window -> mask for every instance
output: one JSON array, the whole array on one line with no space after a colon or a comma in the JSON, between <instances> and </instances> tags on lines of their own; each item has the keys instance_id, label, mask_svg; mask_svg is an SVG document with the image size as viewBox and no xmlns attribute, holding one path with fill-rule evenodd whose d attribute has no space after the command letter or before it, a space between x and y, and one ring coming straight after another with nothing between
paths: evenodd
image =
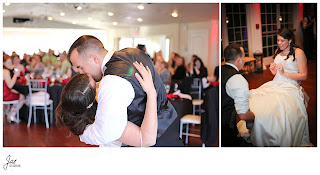
<instances>
[{"instance_id":1,"label":"window","mask_svg":"<svg viewBox=\"0 0 320 175\"><path fill-rule=\"evenodd\" d=\"M290 4L277 4L265 3L261 3L261 21L262 31L263 53L263 57L265 57L272 56L277 48L277 31L281 28L285 27L293 29L292 9L292 5Z\"/></svg>"},{"instance_id":2,"label":"window","mask_svg":"<svg viewBox=\"0 0 320 175\"><path fill-rule=\"evenodd\" d=\"M229 44L235 43L240 44L241 44L244 49L245 52L245 56L248 56L248 36L247 29L246 10L246 4L226 4L226 17L228 22L227 24L228 36Z\"/></svg>"},{"instance_id":3,"label":"window","mask_svg":"<svg viewBox=\"0 0 320 175\"><path fill-rule=\"evenodd\" d=\"M142 44L146 45L147 41L147 39L145 38L121 38L119 42L119 50L126 48L136 48L138 44Z\"/></svg>"},{"instance_id":4,"label":"window","mask_svg":"<svg viewBox=\"0 0 320 175\"><path fill-rule=\"evenodd\" d=\"M288 28L293 29L293 22L292 5L290 4L280 4L280 15L282 19L282 21L280 21L281 26L279 27L283 28L285 27Z\"/></svg>"}]
</instances>

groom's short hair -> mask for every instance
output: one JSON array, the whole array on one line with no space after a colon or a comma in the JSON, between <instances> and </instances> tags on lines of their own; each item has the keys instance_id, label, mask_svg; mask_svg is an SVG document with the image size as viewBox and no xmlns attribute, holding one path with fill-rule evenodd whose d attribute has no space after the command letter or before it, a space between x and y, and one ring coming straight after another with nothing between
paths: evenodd
<instances>
[{"instance_id":1,"label":"groom's short hair","mask_svg":"<svg viewBox=\"0 0 320 175\"><path fill-rule=\"evenodd\" d=\"M242 52L241 47L243 47L239 44L231 44L227 46L224 50L224 57L226 62L235 61L237 58L242 56Z\"/></svg>"},{"instance_id":2,"label":"groom's short hair","mask_svg":"<svg viewBox=\"0 0 320 175\"><path fill-rule=\"evenodd\" d=\"M101 41L97 38L93 36L89 35L84 35L80 37L73 43L68 52L68 57L70 60L70 56L73 50L76 49L77 49L78 53L81 55L85 53L90 49L93 50L97 50L95 51L99 52L104 49L104 47Z\"/></svg>"}]
</instances>

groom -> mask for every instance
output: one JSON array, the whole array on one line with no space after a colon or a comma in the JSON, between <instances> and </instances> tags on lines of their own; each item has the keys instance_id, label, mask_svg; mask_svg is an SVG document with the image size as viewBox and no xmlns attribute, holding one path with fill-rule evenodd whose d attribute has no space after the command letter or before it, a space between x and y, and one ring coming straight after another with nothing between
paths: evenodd
<instances>
[{"instance_id":1,"label":"groom","mask_svg":"<svg viewBox=\"0 0 320 175\"><path fill-rule=\"evenodd\" d=\"M104 118L110 118L115 122L111 124L104 121L94 121L99 123L95 126L106 127L112 127L113 134L116 136L121 136L123 132L123 128L119 128L117 124L121 125L129 120L139 126L141 125L145 111L147 98L145 93L134 75L136 71L132 63L136 61L150 68L157 93L157 102L158 124L157 141L155 146L183 146L183 144L179 138L179 119L175 110L169 101L167 101L165 89L160 77L155 68L150 58L144 53L138 49L132 48L128 48L114 52L106 50L100 40L93 36L83 35L76 40L69 49L68 56L73 65L79 69L80 73L85 73L90 74L98 83L104 75L109 80L105 87L99 87L102 88L107 88L109 93L101 98L106 98L104 104L98 104L108 107L108 111L97 111L97 115L104 115ZM98 128L90 129L87 127L83 134L79 138L89 144L94 144L95 140L99 140L103 137ZM120 115L118 111L127 111L125 115ZM112 75L119 77L120 78L114 79ZM129 95L123 96L124 92Z\"/></svg>"},{"instance_id":2,"label":"groom","mask_svg":"<svg viewBox=\"0 0 320 175\"><path fill-rule=\"evenodd\" d=\"M244 54L244 48L237 44L231 44L225 48L224 53L226 64L221 67L221 141L222 147L232 146L230 147L239 146L243 139L237 138L238 130L236 126L236 117L237 113L241 120L250 121L254 121L255 115L249 110L249 96L250 96L248 84L246 80L239 72L243 67L245 63Z\"/></svg>"}]
</instances>

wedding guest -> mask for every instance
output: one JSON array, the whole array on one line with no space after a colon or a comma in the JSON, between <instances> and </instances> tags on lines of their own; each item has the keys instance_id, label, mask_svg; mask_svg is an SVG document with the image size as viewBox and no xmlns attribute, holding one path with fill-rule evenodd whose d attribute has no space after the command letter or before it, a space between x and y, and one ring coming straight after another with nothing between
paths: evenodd
<instances>
[{"instance_id":1,"label":"wedding guest","mask_svg":"<svg viewBox=\"0 0 320 175\"><path fill-rule=\"evenodd\" d=\"M25 97L21 94L11 88L16 84L17 78L20 74L20 70L14 69L14 66L12 62L12 58L9 56L5 55L3 58L3 101L6 101L19 100L18 107L16 104L12 105L10 109L7 112L7 107L4 108L5 113L7 121L9 122L13 122L17 123L19 122L17 118L15 117L16 113L16 108L22 109L20 108L24 105Z\"/></svg>"},{"instance_id":2,"label":"wedding guest","mask_svg":"<svg viewBox=\"0 0 320 175\"><path fill-rule=\"evenodd\" d=\"M190 63L190 72L189 72L191 77L195 78L199 78L203 79L201 78L206 77L208 76L207 68L204 65L202 61L199 57L196 56L193 61L193 62Z\"/></svg>"},{"instance_id":3,"label":"wedding guest","mask_svg":"<svg viewBox=\"0 0 320 175\"><path fill-rule=\"evenodd\" d=\"M237 138L238 130L236 126L236 115L238 114L239 118L243 120L250 121L254 121L255 115L249 110L249 97L250 95L248 82L246 80L239 72L243 67L245 63L244 54L244 48L237 44L231 44L225 48L224 53L226 64L221 67L221 146L239 146L243 139Z\"/></svg>"},{"instance_id":4,"label":"wedding guest","mask_svg":"<svg viewBox=\"0 0 320 175\"><path fill-rule=\"evenodd\" d=\"M44 56L42 57L42 61L46 66L53 65L55 67L57 67L59 63L59 61L58 61L56 56L54 56L54 51L51 49L49 49L48 53Z\"/></svg>"},{"instance_id":5,"label":"wedding guest","mask_svg":"<svg viewBox=\"0 0 320 175\"><path fill-rule=\"evenodd\" d=\"M187 67L186 65L187 73L190 73L190 68L191 64L194 64L194 59L199 56L196 55L192 55L190 63L188 63Z\"/></svg>"},{"instance_id":6,"label":"wedding guest","mask_svg":"<svg viewBox=\"0 0 320 175\"><path fill-rule=\"evenodd\" d=\"M171 73L172 76L174 73L174 71L176 67L176 63L174 62L176 62L176 58L180 57L180 55L174 52L172 52L169 59L168 64L169 65L168 69Z\"/></svg>"},{"instance_id":7,"label":"wedding guest","mask_svg":"<svg viewBox=\"0 0 320 175\"><path fill-rule=\"evenodd\" d=\"M16 56L12 56L13 62L13 66L18 69L22 77L23 76L25 75L25 67L21 64L20 63L21 61L19 55L14 55Z\"/></svg>"},{"instance_id":8,"label":"wedding guest","mask_svg":"<svg viewBox=\"0 0 320 175\"><path fill-rule=\"evenodd\" d=\"M315 39L316 41L316 19L314 15L314 8L310 8L309 6L307 13L307 16L304 17L302 22L303 34L303 46L306 54L307 60L309 60L313 59L314 41Z\"/></svg>"},{"instance_id":9,"label":"wedding guest","mask_svg":"<svg viewBox=\"0 0 320 175\"><path fill-rule=\"evenodd\" d=\"M186 70L184 57L177 57L175 60L176 67L173 75L172 76L172 80L181 80L185 78L186 76Z\"/></svg>"},{"instance_id":10,"label":"wedding guest","mask_svg":"<svg viewBox=\"0 0 320 175\"><path fill-rule=\"evenodd\" d=\"M67 74L69 78L70 78L77 74L79 74L79 72L78 68L77 68L73 66L72 65L69 69L68 67Z\"/></svg>"},{"instance_id":11,"label":"wedding guest","mask_svg":"<svg viewBox=\"0 0 320 175\"><path fill-rule=\"evenodd\" d=\"M71 68L71 64L67 58L67 54L65 50L64 52L59 54L60 58L60 62L58 63L61 63L60 69L62 74L67 74L69 68Z\"/></svg>"},{"instance_id":12,"label":"wedding guest","mask_svg":"<svg viewBox=\"0 0 320 175\"><path fill-rule=\"evenodd\" d=\"M170 85L171 81L171 75L169 71L168 70L168 63L164 61L163 60L160 64L160 70L158 72L162 80L164 85Z\"/></svg>"},{"instance_id":13,"label":"wedding guest","mask_svg":"<svg viewBox=\"0 0 320 175\"><path fill-rule=\"evenodd\" d=\"M40 56L38 54L34 54L32 59L31 60L31 64L30 66L31 72L35 74L37 78L38 77L39 77L39 79L45 70L45 65L42 63L41 59L42 60Z\"/></svg>"},{"instance_id":14,"label":"wedding guest","mask_svg":"<svg viewBox=\"0 0 320 175\"><path fill-rule=\"evenodd\" d=\"M146 50L146 46L142 44L138 44L137 49L138 49L142 51L148 56L151 58L149 54L148 54Z\"/></svg>"},{"instance_id":15,"label":"wedding guest","mask_svg":"<svg viewBox=\"0 0 320 175\"><path fill-rule=\"evenodd\" d=\"M24 54L23 58L20 63L25 67L28 65L30 65L30 55L29 55L25 53Z\"/></svg>"}]
</instances>

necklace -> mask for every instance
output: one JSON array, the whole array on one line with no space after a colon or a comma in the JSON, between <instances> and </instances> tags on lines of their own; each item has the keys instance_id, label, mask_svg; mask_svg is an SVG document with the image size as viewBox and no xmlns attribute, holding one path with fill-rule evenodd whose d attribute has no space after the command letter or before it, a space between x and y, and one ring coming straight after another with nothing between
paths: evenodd
<instances>
[{"instance_id":1,"label":"necklace","mask_svg":"<svg viewBox=\"0 0 320 175\"><path fill-rule=\"evenodd\" d=\"M290 51L291 50L285 52L284 50L283 53L288 54Z\"/></svg>"}]
</instances>

